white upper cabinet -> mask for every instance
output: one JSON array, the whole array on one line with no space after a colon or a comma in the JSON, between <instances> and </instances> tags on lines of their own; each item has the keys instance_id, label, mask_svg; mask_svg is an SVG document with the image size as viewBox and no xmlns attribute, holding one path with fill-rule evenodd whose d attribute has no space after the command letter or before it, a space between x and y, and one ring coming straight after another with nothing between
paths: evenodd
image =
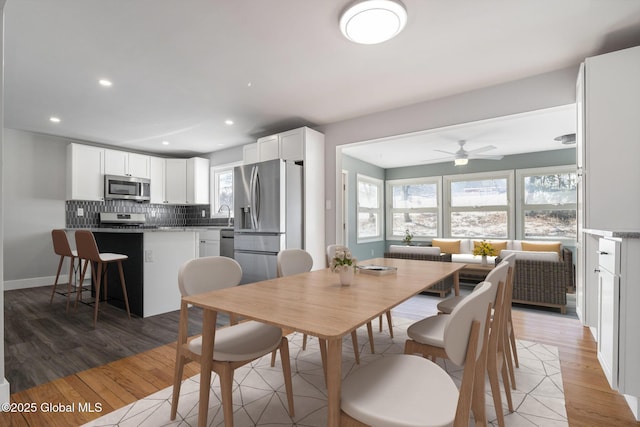
<instances>
[{"instance_id":1,"label":"white upper cabinet","mask_svg":"<svg viewBox=\"0 0 640 427\"><path fill-rule=\"evenodd\" d=\"M175 204L209 204L209 172L210 164L209 159L195 157L188 159L165 159L164 199L162 203ZM152 193L153 191L153 179L152 181Z\"/></svg>"},{"instance_id":2,"label":"white upper cabinet","mask_svg":"<svg viewBox=\"0 0 640 427\"><path fill-rule=\"evenodd\" d=\"M67 199L72 200L104 200L104 149L86 145L72 143L67 146Z\"/></svg>"},{"instance_id":3,"label":"white upper cabinet","mask_svg":"<svg viewBox=\"0 0 640 427\"><path fill-rule=\"evenodd\" d=\"M165 159L165 203L174 204L187 204L187 187L186 183L187 173L187 159Z\"/></svg>"},{"instance_id":4,"label":"white upper cabinet","mask_svg":"<svg viewBox=\"0 0 640 427\"><path fill-rule=\"evenodd\" d=\"M316 132L307 127L304 127L277 134L259 138L255 144L248 144L243 147L243 159L245 164L260 162L276 159L282 159L288 161L301 161L305 160L305 153L307 140L314 137Z\"/></svg>"},{"instance_id":5,"label":"white upper cabinet","mask_svg":"<svg viewBox=\"0 0 640 427\"><path fill-rule=\"evenodd\" d=\"M585 228L600 229L637 229L640 225L640 193L634 188L640 181L640 169L637 164L640 154L640 127L637 122L640 115L640 46L585 59L584 137L582 141L584 153L578 149L584 159L584 214Z\"/></svg>"},{"instance_id":6,"label":"white upper cabinet","mask_svg":"<svg viewBox=\"0 0 640 427\"><path fill-rule=\"evenodd\" d=\"M280 158L279 137L278 135L271 135L263 138L259 138L257 142L258 158L260 162L265 161L276 159Z\"/></svg>"},{"instance_id":7,"label":"white upper cabinet","mask_svg":"<svg viewBox=\"0 0 640 427\"><path fill-rule=\"evenodd\" d=\"M131 153L115 150L105 149L104 166L105 174L111 175L130 176L150 179L150 156L135 153Z\"/></svg>"},{"instance_id":8,"label":"white upper cabinet","mask_svg":"<svg viewBox=\"0 0 640 427\"><path fill-rule=\"evenodd\" d=\"M243 163L247 164L258 163L258 143L253 143L249 144L243 146Z\"/></svg>"},{"instance_id":9,"label":"white upper cabinet","mask_svg":"<svg viewBox=\"0 0 640 427\"><path fill-rule=\"evenodd\" d=\"M187 204L209 204L209 179L210 163L209 159L195 157L187 160L186 182L187 190Z\"/></svg>"},{"instance_id":10,"label":"white upper cabinet","mask_svg":"<svg viewBox=\"0 0 640 427\"><path fill-rule=\"evenodd\" d=\"M166 159L158 157L150 157L150 181L151 179L150 188L150 203L159 204L166 203L165 192L165 161Z\"/></svg>"}]
</instances>

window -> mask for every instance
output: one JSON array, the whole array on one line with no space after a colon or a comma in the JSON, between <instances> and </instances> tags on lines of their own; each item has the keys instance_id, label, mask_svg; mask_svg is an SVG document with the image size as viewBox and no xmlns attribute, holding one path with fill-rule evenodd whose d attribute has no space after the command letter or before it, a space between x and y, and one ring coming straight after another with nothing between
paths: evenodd
<instances>
[{"instance_id":1,"label":"window","mask_svg":"<svg viewBox=\"0 0 640 427\"><path fill-rule=\"evenodd\" d=\"M446 215L445 236L460 237L509 238L512 221L512 206L509 202L513 179L513 171L498 172L450 176L444 177L447 201L446 206L447 210Z\"/></svg>"},{"instance_id":2,"label":"window","mask_svg":"<svg viewBox=\"0 0 640 427\"><path fill-rule=\"evenodd\" d=\"M387 181L387 240L400 240L404 238L405 230L409 230L415 239L438 237L439 229L441 181L440 177L433 178L408 179Z\"/></svg>"},{"instance_id":3,"label":"window","mask_svg":"<svg viewBox=\"0 0 640 427\"><path fill-rule=\"evenodd\" d=\"M383 192L382 181L378 179L359 174L357 176L357 243L382 240L383 236L382 230L383 218L382 200Z\"/></svg>"},{"instance_id":4,"label":"window","mask_svg":"<svg viewBox=\"0 0 640 427\"><path fill-rule=\"evenodd\" d=\"M575 240L577 236L577 175L574 166L518 170L518 178L519 192L522 196L521 204L519 208L520 216L518 235L524 239L562 239Z\"/></svg>"},{"instance_id":5,"label":"window","mask_svg":"<svg viewBox=\"0 0 640 427\"><path fill-rule=\"evenodd\" d=\"M233 169L235 164L229 164L211 168L211 217L226 217L229 215L227 211L227 206L229 207L231 217L234 217L233 196Z\"/></svg>"}]
</instances>

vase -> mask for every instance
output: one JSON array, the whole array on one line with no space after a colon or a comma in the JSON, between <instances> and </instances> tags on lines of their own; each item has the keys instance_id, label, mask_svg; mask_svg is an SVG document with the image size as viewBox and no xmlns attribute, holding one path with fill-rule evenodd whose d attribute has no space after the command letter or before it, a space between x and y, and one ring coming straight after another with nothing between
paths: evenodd
<instances>
[{"instance_id":1,"label":"vase","mask_svg":"<svg viewBox=\"0 0 640 427\"><path fill-rule=\"evenodd\" d=\"M486 255L482 255L481 260L481 265L483 266L487 266L488 264L487 256Z\"/></svg>"},{"instance_id":2,"label":"vase","mask_svg":"<svg viewBox=\"0 0 640 427\"><path fill-rule=\"evenodd\" d=\"M352 267L348 267L348 268L340 270L339 274L341 285L346 286L350 285L354 276L354 268Z\"/></svg>"}]
</instances>

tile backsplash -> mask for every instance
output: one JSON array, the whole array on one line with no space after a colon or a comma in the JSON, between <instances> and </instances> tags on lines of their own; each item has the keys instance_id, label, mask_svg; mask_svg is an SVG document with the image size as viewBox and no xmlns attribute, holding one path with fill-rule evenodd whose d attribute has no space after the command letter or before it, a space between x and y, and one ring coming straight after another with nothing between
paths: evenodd
<instances>
[{"instance_id":1,"label":"tile backsplash","mask_svg":"<svg viewBox=\"0 0 640 427\"><path fill-rule=\"evenodd\" d=\"M157 226L170 227L218 225L227 226L227 218L210 218L210 205L172 205L141 203L125 200L90 201L66 200L65 218L66 228L96 228L100 226L99 217L99 212L132 213L143 213L146 217L146 226ZM78 209L82 209L83 215L78 215ZM204 210L204 218L202 213Z\"/></svg>"}]
</instances>

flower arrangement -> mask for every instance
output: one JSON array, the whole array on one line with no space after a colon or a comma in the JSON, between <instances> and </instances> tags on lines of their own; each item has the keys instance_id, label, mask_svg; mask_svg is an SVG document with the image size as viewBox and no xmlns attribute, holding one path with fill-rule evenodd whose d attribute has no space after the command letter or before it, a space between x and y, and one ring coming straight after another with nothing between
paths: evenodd
<instances>
[{"instance_id":1,"label":"flower arrangement","mask_svg":"<svg viewBox=\"0 0 640 427\"><path fill-rule=\"evenodd\" d=\"M473 255L490 256L497 256L495 248L489 243L484 240L478 244L474 247L473 254Z\"/></svg>"},{"instance_id":2,"label":"flower arrangement","mask_svg":"<svg viewBox=\"0 0 640 427\"><path fill-rule=\"evenodd\" d=\"M403 240L404 243L409 245L413 237L413 235L410 231L409 229L405 229L405 234Z\"/></svg>"},{"instance_id":3,"label":"flower arrangement","mask_svg":"<svg viewBox=\"0 0 640 427\"><path fill-rule=\"evenodd\" d=\"M338 272L346 270L350 268L356 268L357 259L353 258L351 253L349 249L344 247L337 248L334 256L330 263L330 267L333 272Z\"/></svg>"}]
</instances>

